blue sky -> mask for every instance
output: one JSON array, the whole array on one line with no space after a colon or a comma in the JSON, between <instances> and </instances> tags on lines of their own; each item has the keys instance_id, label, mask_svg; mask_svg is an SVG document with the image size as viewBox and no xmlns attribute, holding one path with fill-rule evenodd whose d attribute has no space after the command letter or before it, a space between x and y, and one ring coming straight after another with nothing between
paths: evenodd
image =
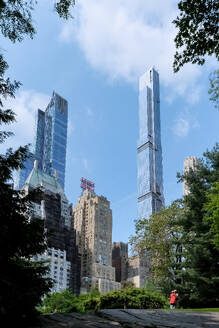
<instances>
[{"instance_id":1,"label":"blue sky","mask_svg":"<svg viewBox=\"0 0 219 328\"><path fill-rule=\"evenodd\" d=\"M137 215L137 163L136 150L138 134L138 77L154 65L160 75L161 103L161 130L163 154L164 190L166 205L175 199L181 197L183 187L176 181L176 171L182 171L183 161L186 156L200 156L207 148L211 149L218 139L219 131L219 113L208 99L209 74L218 66L214 58L208 58L204 67L188 64L177 74L173 74L172 69L173 55L175 50L173 41L176 31L171 22L177 14L177 0L158 0L149 2L141 0L82 0L73 11L74 19L67 22L60 19L52 9L52 2L40 0L34 15L34 20L37 32L33 40L26 38L21 44L13 44L3 38L0 42L10 67L8 73L10 77L21 81L23 85L17 93L16 99L8 101L17 114L17 122L12 128L16 135L6 144L14 147L33 141L34 127L34 113L38 107L44 110L54 90L69 101L69 119L66 182L65 190L69 201L75 205L80 194L80 180L82 176L96 183L96 194L106 196L111 203L113 214L113 241L128 241L130 235L134 233L134 220Z\"/></svg>"}]
</instances>

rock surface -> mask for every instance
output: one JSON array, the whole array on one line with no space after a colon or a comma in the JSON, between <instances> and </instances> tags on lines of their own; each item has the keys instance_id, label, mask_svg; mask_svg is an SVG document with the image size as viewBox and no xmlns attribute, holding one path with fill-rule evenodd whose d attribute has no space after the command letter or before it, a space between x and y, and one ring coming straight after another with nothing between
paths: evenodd
<instances>
[{"instance_id":1,"label":"rock surface","mask_svg":"<svg viewBox=\"0 0 219 328\"><path fill-rule=\"evenodd\" d=\"M170 311L162 310L120 309L113 309L111 310L100 310L96 315L75 313L62 314L42 315L41 318L41 327L50 328L115 328L119 327L128 328L219 328L219 312L200 312L180 311L174 310Z\"/></svg>"}]
</instances>

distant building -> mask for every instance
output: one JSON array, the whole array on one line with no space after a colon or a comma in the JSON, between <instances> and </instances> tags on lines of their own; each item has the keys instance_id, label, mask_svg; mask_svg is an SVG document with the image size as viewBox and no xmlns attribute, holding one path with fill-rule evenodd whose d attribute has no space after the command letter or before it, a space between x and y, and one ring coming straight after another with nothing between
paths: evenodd
<instances>
[{"instance_id":1,"label":"distant building","mask_svg":"<svg viewBox=\"0 0 219 328\"><path fill-rule=\"evenodd\" d=\"M115 268L116 276L116 281L120 282L123 281L131 281L135 287L144 287L147 280L150 276L149 270L150 266L150 253L146 252L139 256L128 257L128 244L121 242L114 242L112 252L112 264Z\"/></svg>"},{"instance_id":2,"label":"distant building","mask_svg":"<svg viewBox=\"0 0 219 328\"><path fill-rule=\"evenodd\" d=\"M140 77L139 84L139 137L137 153L138 165L138 218L141 219L150 217L150 215L160 210L164 204L163 187L163 179L162 156L161 139L160 116L160 106L159 83L159 74L153 67Z\"/></svg>"},{"instance_id":3,"label":"distant building","mask_svg":"<svg viewBox=\"0 0 219 328\"><path fill-rule=\"evenodd\" d=\"M198 157L192 156L188 156L190 157L186 157L184 161L184 167L183 169L184 173L188 172L191 168L191 170L195 170L196 166L200 163L200 159L196 158ZM185 181L183 181L183 196L188 195L189 193L189 189Z\"/></svg>"},{"instance_id":4,"label":"distant building","mask_svg":"<svg viewBox=\"0 0 219 328\"><path fill-rule=\"evenodd\" d=\"M39 169L52 176L56 170L57 174L57 179L64 191L65 179L66 156L67 138L68 110L68 105L67 101L56 93L54 91L52 97L45 111L38 109L36 117L35 129L34 146L33 155L32 160L37 160ZM17 173L15 189L21 189L24 182L23 176L26 177L30 174L29 166L30 166L28 162L24 164L25 168L21 170Z\"/></svg>"},{"instance_id":5,"label":"distant building","mask_svg":"<svg viewBox=\"0 0 219 328\"><path fill-rule=\"evenodd\" d=\"M79 249L79 252L81 256L81 293L89 293L93 288L97 288L102 293L121 288L119 283L115 281L115 268L112 267L112 212L110 208L110 203L104 196L98 196L92 191L85 189L79 199L77 204L73 207L74 227L76 231L76 243Z\"/></svg>"},{"instance_id":6,"label":"distant building","mask_svg":"<svg viewBox=\"0 0 219 328\"><path fill-rule=\"evenodd\" d=\"M126 263L127 277L127 281L130 281L134 283L135 287L144 287L147 280L150 276L149 270L150 266L150 254L148 251L147 253L129 258L128 258Z\"/></svg>"},{"instance_id":7,"label":"distant building","mask_svg":"<svg viewBox=\"0 0 219 328\"><path fill-rule=\"evenodd\" d=\"M24 185L23 189L27 193L39 187L41 188L42 194L36 198L33 204L32 214L31 217L42 219L45 221L45 227L48 245L49 247L44 254L40 254L32 259L35 260L48 260L50 269L49 277L55 280L55 283L52 292L64 291L66 288L70 288L75 294L79 294L80 288L80 258L77 250L76 241L76 235L71 223L71 208L60 184L55 176L51 176L38 169L37 165L37 161L34 162L34 167Z\"/></svg>"},{"instance_id":8,"label":"distant building","mask_svg":"<svg viewBox=\"0 0 219 328\"><path fill-rule=\"evenodd\" d=\"M115 279L118 283L119 282L126 280L127 278L126 262L128 258L128 243L119 242L115 242L113 243L112 254L112 266L115 267Z\"/></svg>"}]
</instances>

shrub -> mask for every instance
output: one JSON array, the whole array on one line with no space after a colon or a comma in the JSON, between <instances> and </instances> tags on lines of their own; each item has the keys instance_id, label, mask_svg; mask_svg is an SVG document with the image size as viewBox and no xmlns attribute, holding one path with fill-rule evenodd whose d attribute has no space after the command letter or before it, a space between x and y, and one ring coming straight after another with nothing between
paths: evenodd
<instances>
[{"instance_id":1,"label":"shrub","mask_svg":"<svg viewBox=\"0 0 219 328\"><path fill-rule=\"evenodd\" d=\"M159 294L155 292L150 292L143 288L125 288L127 289L113 291L100 296L100 301L98 305L99 309L128 308L133 308L138 309L136 308L147 309L164 308L167 304L166 298Z\"/></svg>"},{"instance_id":2,"label":"shrub","mask_svg":"<svg viewBox=\"0 0 219 328\"><path fill-rule=\"evenodd\" d=\"M40 312L48 314L49 313L54 313L56 312L61 313L72 312L77 311L76 302L77 302L77 298L73 295L69 289L64 290L66 291L61 292L57 292L46 296L46 297L43 302L43 307L38 309Z\"/></svg>"},{"instance_id":3,"label":"shrub","mask_svg":"<svg viewBox=\"0 0 219 328\"><path fill-rule=\"evenodd\" d=\"M44 307L41 311L43 313L60 312L64 313L69 312L83 312L96 311L102 309L117 309L121 308L146 309L154 309L163 308L167 306L167 301L165 297L156 292L149 291L143 288L126 288L122 290L111 291L105 294L100 294L96 291L89 294L83 294L78 297L74 296L69 290L67 290L61 293L57 293L47 296L43 303Z\"/></svg>"}]
</instances>

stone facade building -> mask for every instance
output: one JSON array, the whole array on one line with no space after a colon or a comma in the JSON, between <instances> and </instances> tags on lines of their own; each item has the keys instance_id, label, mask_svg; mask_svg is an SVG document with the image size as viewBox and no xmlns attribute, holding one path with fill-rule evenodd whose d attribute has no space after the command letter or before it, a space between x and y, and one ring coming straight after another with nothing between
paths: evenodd
<instances>
[{"instance_id":1,"label":"stone facade building","mask_svg":"<svg viewBox=\"0 0 219 328\"><path fill-rule=\"evenodd\" d=\"M184 173L188 172L190 169L195 170L195 167L200 163L200 159L196 158L198 157L193 156L189 156L187 157L186 157L184 161L184 165L183 169ZM189 189L185 181L183 181L183 196L188 195L189 191Z\"/></svg>"},{"instance_id":2,"label":"stone facade building","mask_svg":"<svg viewBox=\"0 0 219 328\"><path fill-rule=\"evenodd\" d=\"M119 242L115 242L113 243L112 254L112 266L115 267L115 277L117 282L120 282L126 280L127 278L126 262L128 258L128 243Z\"/></svg>"},{"instance_id":3,"label":"stone facade building","mask_svg":"<svg viewBox=\"0 0 219 328\"><path fill-rule=\"evenodd\" d=\"M150 266L150 253L146 252L140 255L128 258L128 244L121 242L114 242L112 252L112 264L114 268L115 266L116 281L120 282L123 281L131 281L137 287L144 287L147 280L150 276L149 270Z\"/></svg>"},{"instance_id":4,"label":"stone facade building","mask_svg":"<svg viewBox=\"0 0 219 328\"><path fill-rule=\"evenodd\" d=\"M150 256L148 252L147 253L147 254L135 256L127 259L126 263L127 277L127 281L130 281L134 283L135 287L144 287L146 282L150 275L149 273L150 263Z\"/></svg>"},{"instance_id":5,"label":"stone facade building","mask_svg":"<svg viewBox=\"0 0 219 328\"><path fill-rule=\"evenodd\" d=\"M71 223L71 208L61 186L58 182L55 176L51 176L37 169L37 161L34 162L34 167L24 185L22 189L24 190L26 194L39 187L42 191L42 193L36 196L32 205L31 217L43 219L45 227L48 247L44 254L40 254L32 260L48 260L50 271L48 275L51 278L55 281L52 292L58 292L70 288L74 294L79 294L80 288L80 259L76 245L76 234Z\"/></svg>"},{"instance_id":6,"label":"stone facade building","mask_svg":"<svg viewBox=\"0 0 219 328\"><path fill-rule=\"evenodd\" d=\"M81 257L81 293L85 293L89 292L94 288L98 288L101 293L103 293L120 288L120 283L115 281L115 268L112 267L112 212L110 208L110 202L105 197L96 195L95 193L85 189L83 193L79 199L77 205L73 207L74 227L76 231L76 241Z\"/></svg>"}]
</instances>

